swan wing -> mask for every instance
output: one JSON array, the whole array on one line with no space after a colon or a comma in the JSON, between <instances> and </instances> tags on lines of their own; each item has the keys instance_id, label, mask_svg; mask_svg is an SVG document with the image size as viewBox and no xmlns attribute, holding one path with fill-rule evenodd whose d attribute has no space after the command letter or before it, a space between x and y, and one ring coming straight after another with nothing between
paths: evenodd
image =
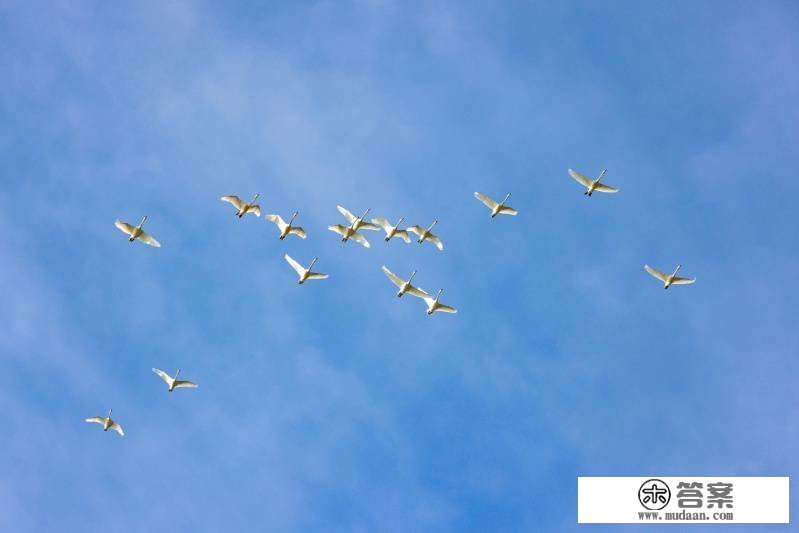
<instances>
[{"instance_id":1,"label":"swan wing","mask_svg":"<svg viewBox=\"0 0 799 533\"><path fill-rule=\"evenodd\" d=\"M285 221L279 215L273 214L267 214L264 218L268 221L272 222L277 225L277 226L282 233L286 225Z\"/></svg>"},{"instance_id":2,"label":"swan wing","mask_svg":"<svg viewBox=\"0 0 799 533\"><path fill-rule=\"evenodd\" d=\"M372 223L377 225L381 227L388 232L393 227L387 219L383 218L372 218L371 221Z\"/></svg>"},{"instance_id":3,"label":"swan wing","mask_svg":"<svg viewBox=\"0 0 799 533\"><path fill-rule=\"evenodd\" d=\"M398 230L396 231L395 232L394 237L399 237L407 243L410 243L410 238L407 231L405 230Z\"/></svg>"},{"instance_id":4,"label":"swan wing","mask_svg":"<svg viewBox=\"0 0 799 533\"><path fill-rule=\"evenodd\" d=\"M345 237L347 237L349 228L339 224L335 224L337 225L332 225L328 227L329 230L337 233Z\"/></svg>"},{"instance_id":5,"label":"swan wing","mask_svg":"<svg viewBox=\"0 0 799 533\"><path fill-rule=\"evenodd\" d=\"M186 380L177 380L173 388L196 388L199 386L198 385L190 381Z\"/></svg>"},{"instance_id":6,"label":"swan wing","mask_svg":"<svg viewBox=\"0 0 799 533\"><path fill-rule=\"evenodd\" d=\"M652 276L661 281L665 283L668 279L668 276L664 273L658 270L647 265L644 265L645 270Z\"/></svg>"},{"instance_id":7,"label":"swan wing","mask_svg":"<svg viewBox=\"0 0 799 533\"><path fill-rule=\"evenodd\" d=\"M350 238L356 242L360 244L366 248L370 248L370 244L367 240L362 234L355 232L353 232Z\"/></svg>"},{"instance_id":8,"label":"swan wing","mask_svg":"<svg viewBox=\"0 0 799 533\"><path fill-rule=\"evenodd\" d=\"M134 226L131 225L120 220L116 220L115 222L115 226L122 231L128 235L132 235L135 229Z\"/></svg>"},{"instance_id":9,"label":"swan wing","mask_svg":"<svg viewBox=\"0 0 799 533\"><path fill-rule=\"evenodd\" d=\"M162 247L161 246L160 242L156 240L153 236L143 231L142 230L140 234L137 238L146 244L158 248Z\"/></svg>"},{"instance_id":10,"label":"swan wing","mask_svg":"<svg viewBox=\"0 0 799 533\"><path fill-rule=\"evenodd\" d=\"M498 214L504 214L514 216L516 216L518 213L516 209L507 206L503 206L499 211Z\"/></svg>"},{"instance_id":11,"label":"swan wing","mask_svg":"<svg viewBox=\"0 0 799 533\"><path fill-rule=\"evenodd\" d=\"M305 272L305 268L303 267L295 260L286 253L284 256L285 259L298 275L302 276Z\"/></svg>"},{"instance_id":12,"label":"swan wing","mask_svg":"<svg viewBox=\"0 0 799 533\"><path fill-rule=\"evenodd\" d=\"M350 225L351 224L357 219L350 211L343 207L337 204L337 208L339 212L343 215Z\"/></svg>"},{"instance_id":13,"label":"swan wing","mask_svg":"<svg viewBox=\"0 0 799 533\"><path fill-rule=\"evenodd\" d=\"M404 285L405 281L389 270L386 266L382 266L382 269L385 274L390 280L393 284L400 288Z\"/></svg>"},{"instance_id":14,"label":"swan wing","mask_svg":"<svg viewBox=\"0 0 799 533\"><path fill-rule=\"evenodd\" d=\"M441 304L439 304L435 310L435 311L439 311L441 312L454 314L457 313L457 309L453 307L447 305Z\"/></svg>"},{"instance_id":15,"label":"swan wing","mask_svg":"<svg viewBox=\"0 0 799 533\"><path fill-rule=\"evenodd\" d=\"M423 235L426 230L420 226L416 225L407 228L407 231L409 231L419 236Z\"/></svg>"},{"instance_id":16,"label":"swan wing","mask_svg":"<svg viewBox=\"0 0 799 533\"><path fill-rule=\"evenodd\" d=\"M492 210L495 209L498 204L495 200L479 192L474 192L474 196L487 207Z\"/></svg>"},{"instance_id":17,"label":"swan wing","mask_svg":"<svg viewBox=\"0 0 799 533\"><path fill-rule=\"evenodd\" d=\"M672 284L677 285L686 285L693 284L696 280L696 278L689 278L675 277L672 282Z\"/></svg>"},{"instance_id":18,"label":"swan wing","mask_svg":"<svg viewBox=\"0 0 799 533\"><path fill-rule=\"evenodd\" d=\"M162 379L168 385L170 385L173 379L172 377L162 370L157 368L152 368L152 371Z\"/></svg>"},{"instance_id":19,"label":"swan wing","mask_svg":"<svg viewBox=\"0 0 799 533\"><path fill-rule=\"evenodd\" d=\"M238 196L232 195L227 195L222 197L221 196L221 201L230 203L238 210L240 210L244 204Z\"/></svg>"},{"instance_id":20,"label":"swan wing","mask_svg":"<svg viewBox=\"0 0 799 533\"><path fill-rule=\"evenodd\" d=\"M255 205L251 205L247 210L248 213L253 213L258 217L262 216L261 215L261 210L260 205L256 204Z\"/></svg>"},{"instance_id":21,"label":"swan wing","mask_svg":"<svg viewBox=\"0 0 799 533\"><path fill-rule=\"evenodd\" d=\"M93 423L97 423L103 425L105 424L105 417L95 416L94 417L90 417L85 419L85 422Z\"/></svg>"},{"instance_id":22,"label":"swan wing","mask_svg":"<svg viewBox=\"0 0 799 533\"><path fill-rule=\"evenodd\" d=\"M618 189L601 183L598 183L595 187L594 191L597 191L607 193L614 193L618 192Z\"/></svg>"},{"instance_id":23,"label":"swan wing","mask_svg":"<svg viewBox=\"0 0 799 533\"><path fill-rule=\"evenodd\" d=\"M378 231L381 229L379 225L368 222L361 222L358 227L359 229L364 230L362 229L373 231Z\"/></svg>"},{"instance_id":24,"label":"swan wing","mask_svg":"<svg viewBox=\"0 0 799 533\"><path fill-rule=\"evenodd\" d=\"M120 436L124 436L124 432L122 428L118 423L114 422L113 422L109 429L111 429L117 432Z\"/></svg>"},{"instance_id":25,"label":"swan wing","mask_svg":"<svg viewBox=\"0 0 799 533\"><path fill-rule=\"evenodd\" d=\"M307 279L326 279L330 276L327 274L319 273L315 272L310 272Z\"/></svg>"},{"instance_id":26,"label":"swan wing","mask_svg":"<svg viewBox=\"0 0 799 533\"><path fill-rule=\"evenodd\" d=\"M581 184L586 187L590 187L592 180L581 174L577 172L572 169L568 169L568 172L571 177Z\"/></svg>"},{"instance_id":27,"label":"swan wing","mask_svg":"<svg viewBox=\"0 0 799 533\"><path fill-rule=\"evenodd\" d=\"M419 298L425 299L430 297L430 295L423 290L419 288L412 286L410 286L408 290L405 292Z\"/></svg>"},{"instance_id":28,"label":"swan wing","mask_svg":"<svg viewBox=\"0 0 799 533\"><path fill-rule=\"evenodd\" d=\"M440 251L444 251L443 250L444 247L442 242L439 238L439 237L431 233L430 232L426 238L426 240L427 240L434 244Z\"/></svg>"},{"instance_id":29,"label":"swan wing","mask_svg":"<svg viewBox=\"0 0 799 533\"><path fill-rule=\"evenodd\" d=\"M307 238L306 237L306 233L305 231L302 227L296 226L292 226L290 230L289 231L290 234L293 234L298 236L303 239Z\"/></svg>"}]
</instances>

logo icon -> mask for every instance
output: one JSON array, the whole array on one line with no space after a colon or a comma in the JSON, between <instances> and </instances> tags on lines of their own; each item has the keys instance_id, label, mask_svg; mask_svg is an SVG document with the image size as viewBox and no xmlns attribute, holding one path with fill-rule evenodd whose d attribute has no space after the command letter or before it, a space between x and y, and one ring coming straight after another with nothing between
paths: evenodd
<instances>
[{"instance_id":1,"label":"logo icon","mask_svg":"<svg viewBox=\"0 0 799 533\"><path fill-rule=\"evenodd\" d=\"M671 491L667 484L661 480L657 479L649 479L642 484L638 492L638 499L644 508L655 511L663 509L669 503L671 496Z\"/></svg>"}]
</instances>

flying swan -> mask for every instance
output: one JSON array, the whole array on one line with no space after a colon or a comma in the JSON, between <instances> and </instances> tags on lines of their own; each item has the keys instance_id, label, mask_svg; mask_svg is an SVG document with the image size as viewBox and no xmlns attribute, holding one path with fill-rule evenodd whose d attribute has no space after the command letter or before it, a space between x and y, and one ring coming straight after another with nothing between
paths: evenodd
<instances>
[{"instance_id":1,"label":"flying swan","mask_svg":"<svg viewBox=\"0 0 799 533\"><path fill-rule=\"evenodd\" d=\"M644 269L653 277L663 282L664 286L664 289L668 289L672 285L686 285L693 284L696 280L696 278L684 278L675 276L681 267L682 266L678 264L672 274L668 275L658 270L647 265L644 265Z\"/></svg>"},{"instance_id":2,"label":"flying swan","mask_svg":"<svg viewBox=\"0 0 799 533\"><path fill-rule=\"evenodd\" d=\"M93 423L97 423L103 426L104 433L110 429L116 431L120 436L124 436L124 432L121 426L117 423L111 418L112 410L110 409L107 417L96 416L84 419L86 422Z\"/></svg>"},{"instance_id":3,"label":"flying swan","mask_svg":"<svg viewBox=\"0 0 799 533\"><path fill-rule=\"evenodd\" d=\"M327 274L312 272L311 269L316 262L318 258L314 258L307 269L303 267L295 260L285 253L284 257L285 259L297 273L299 277L298 282L299 284L303 284L307 279L324 279L329 278Z\"/></svg>"},{"instance_id":4,"label":"flying swan","mask_svg":"<svg viewBox=\"0 0 799 533\"><path fill-rule=\"evenodd\" d=\"M152 371L162 379L168 385L168 392L172 392L175 388L197 388L198 385L190 381L178 379L180 369L177 370L174 378L170 376L165 372L157 368L152 368Z\"/></svg>"},{"instance_id":5,"label":"flying swan","mask_svg":"<svg viewBox=\"0 0 799 533\"><path fill-rule=\"evenodd\" d=\"M474 196L487 207L491 210L491 218L495 218L497 214L503 214L515 216L518 214L517 210L505 205L505 203L512 194L508 193L503 201L499 203L487 196L479 192L475 192Z\"/></svg>"},{"instance_id":6,"label":"flying swan","mask_svg":"<svg viewBox=\"0 0 799 533\"><path fill-rule=\"evenodd\" d=\"M436 220L426 229L417 225L408 227L408 231L412 232L418 236L417 242L420 244L427 240L432 243L441 251L443 251L443 244L437 236L431 232L432 228L437 224L437 220Z\"/></svg>"},{"instance_id":7,"label":"flying swan","mask_svg":"<svg viewBox=\"0 0 799 533\"><path fill-rule=\"evenodd\" d=\"M340 224L328 226L328 229L341 235L342 237L341 241L346 242L350 239L360 244L366 248L370 248L370 244L364 236L353 229L352 226L344 226Z\"/></svg>"},{"instance_id":8,"label":"flying swan","mask_svg":"<svg viewBox=\"0 0 799 533\"><path fill-rule=\"evenodd\" d=\"M287 235L292 234L296 235L303 239L306 239L306 234L303 228L298 226L293 226L292 223L298 214L299 213L295 211L287 224L279 215L273 214L269 214L265 216L265 219L276 224L280 232L279 240L283 240Z\"/></svg>"},{"instance_id":9,"label":"flying swan","mask_svg":"<svg viewBox=\"0 0 799 533\"><path fill-rule=\"evenodd\" d=\"M609 193L614 193L618 192L618 189L604 184L600 182L601 178L605 175L606 169L602 170L598 178L592 180L581 174L569 168L567 173L579 183L586 187L584 194L590 197L594 191Z\"/></svg>"},{"instance_id":10,"label":"flying swan","mask_svg":"<svg viewBox=\"0 0 799 533\"><path fill-rule=\"evenodd\" d=\"M256 193L252 201L248 203L243 202L238 196L232 195L228 195L221 197L221 201L227 202L233 205L237 210L235 214L238 218L242 218L246 213L252 213L259 217L261 216L260 206L254 203L260 195Z\"/></svg>"},{"instance_id":11,"label":"flying swan","mask_svg":"<svg viewBox=\"0 0 799 533\"><path fill-rule=\"evenodd\" d=\"M439 301L440 296L443 292L443 289L440 289L436 297L434 299L429 295L423 298L427 305L427 315L431 315L436 312L457 313L457 310L453 307L442 304Z\"/></svg>"},{"instance_id":12,"label":"flying swan","mask_svg":"<svg viewBox=\"0 0 799 533\"><path fill-rule=\"evenodd\" d=\"M161 243L149 234L143 231L142 227L148 217L144 216L140 223L135 227L127 223L120 220L115 220L115 226L129 236L129 242L132 242L137 239L144 243L157 248L161 247Z\"/></svg>"},{"instance_id":13,"label":"flying swan","mask_svg":"<svg viewBox=\"0 0 799 533\"><path fill-rule=\"evenodd\" d=\"M350 225L353 231L357 231L360 229L373 230L377 231L381 228L377 225L363 220L371 209L369 207L361 217L356 217L347 209L337 204L337 209L344 217Z\"/></svg>"},{"instance_id":14,"label":"flying swan","mask_svg":"<svg viewBox=\"0 0 799 533\"><path fill-rule=\"evenodd\" d=\"M410 243L410 238L407 230L399 229L399 226L405 218L401 216L396 225L391 225L387 219L383 218L373 218L371 222L383 228L386 234L385 241L387 242L394 237L399 237L407 243Z\"/></svg>"},{"instance_id":15,"label":"flying swan","mask_svg":"<svg viewBox=\"0 0 799 533\"><path fill-rule=\"evenodd\" d=\"M407 281L402 279L398 276L389 270L386 266L382 266L382 270L392 283L398 287L399 291L395 296L400 297L407 293L420 298L428 298L431 296L423 290L412 285L411 282L417 271L415 269Z\"/></svg>"}]
</instances>

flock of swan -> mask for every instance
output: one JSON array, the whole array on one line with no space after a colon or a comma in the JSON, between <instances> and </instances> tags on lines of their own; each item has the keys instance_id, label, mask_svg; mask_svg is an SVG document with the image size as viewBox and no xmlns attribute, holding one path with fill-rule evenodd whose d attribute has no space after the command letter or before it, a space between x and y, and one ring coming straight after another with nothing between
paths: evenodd
<instances>
[{"instance_id":1,"label":"flock of swan","mask_svg":"<svg viewBox=\"0 0 799 533\"><path fill-rule=\"evenodd\" d=\"M370 244L361 230L384 231L386 243L396 237L408 244L412 241L409 232L415 234L417 243L429 242L442 252L444 248L443 241L431 231L439 220L435 220L427 227L416 225L400 228L404 218L400 217L395 225L385 218L365 219L371 210L367 208L359 218L340 204L337 208L347 223L330 225L327 229L340 235L343 243L352 240L366 248L370 248ZM406 281L383 264L382 271L398 289L397 298L409 294L425 302L427 316L438 312L454 314L458 309L439 302L444 289L439 289L435 297L423 289L411 283L417 271L413 271ZM115 222L116 227L126 234L129 242L139 241L152 247L161 248L160 242L142 228L148 217L144 216L137 226L119 220ZM589 197L595 192L615 193L619 190L600 181L607 172L603 169L596 179L591 179L569 168L567 173L585 189L584 194ZM305 240L307 232L301 227L293 224L299 213L295 211L287 222L278 214L268 214L263 218L275 224L279 232L279 239L283 240L291 234ZM327 279L329 275L312 271L319 258L314 257L307 268L286 253L283 257L296 273L300 286L309 280ZM511 198L509 192L500 203L480 192L475 192L474 197L489 209L491 218L501 215L517 216L518 211L505 203ZM223 196L220 200L231 204L236 210L235 215L240 219L249 213L261 217L261 208L256 202L260 195L256 193L249 203L234 195ZM676 276L682 265L678 265L670 275L644 264L644 270L663 284L664 290L673 285L686 285L694 283L696 279ZM169 392L179 388L198 388L197 384L190 381L177 379L181 370L177 370L174 377L159 369L153 368L153 372L166 383ZM108 410L108 417L97 416L86 418L86 422L100 424L104 431L112 430L124 436L122 426L111 418L112 410Z\"/></svg>"}]
</instances>

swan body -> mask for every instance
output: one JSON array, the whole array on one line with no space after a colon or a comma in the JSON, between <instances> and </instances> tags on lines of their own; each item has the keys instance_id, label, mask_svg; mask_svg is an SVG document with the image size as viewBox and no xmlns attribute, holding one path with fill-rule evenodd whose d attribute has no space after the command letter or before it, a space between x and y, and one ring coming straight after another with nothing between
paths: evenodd
<instances>
[{"instance_id":1,"label":"swan body","mask_svg":"<svg viewBox=\"0 0 799 533\"><path fill-rule=\"evenodd\" d=\"M511 195L508 193L503 201L499 203L486 195L475 191L474 196L487 207L491 210L491 218L495 218L498 214L502 214L516 216L518 213L516 209L510 207L505 204Z\"/></svg>"},{"instance_id":2,"label":"swan body","mask_svg":"<svg viewBox=\"0 0 799 533\"><path fill-rule=\"evenodd\" d=\"M162 379L168 385L168 392L172 392L175 388L196 388L199 386L191 381L183 380L179 380L178 378L180 371L178 368L174 378L170 376L165 372L157 368L153 368L152 371Z\"/></svg>"},{"instance_id":3,"label":"swan body","mask_svg":"<svg viewBox=\"0 0 799 533\"><path fill-rule=\"evenodd\" d=\"M412 232L418 236L417 242L420 244L427 240L432 243L441 251L443 251L443 244L439 237L431 232L432 228L438 223L436 219L427 229L417 225L408 227L408 231Z\"/></svg>"},{"instance_id":4,"label":"swan body","mask_svg":"<svg viewBox=\"0 0 799 533\"><path fill-rule=\"evenodd\" d=\"M276 224L280 232L279 240L284 240L287 235L292 234L296 235L303 239L306 239L306 234L303 228L298 226L293 226L292 223L298 214L299 213L295 211L289 221L285 222L279 215L273 214L269 214L265 216L265 219Z\"/></svg>"},{"instance_id":5,"label":"swan body","mask_svg":"<svg viewBox=\"0 0 799 533\"><path fill-rule=\"evenodd\" d=\"M328 226L328 229L341 235L342 237L341 241L346 242L350 239L360 244L366 248L370 248L370 244L364 236L353 229L352 226L344 226L340 224Z\"/></svg>"},{"instance_id":6,"label":"swan body","mask_svg":"<svg viewBox=\"0 0 799 533\"><path fill-rule=\"evenodd\" d=\"M313 279L324 279L328 278L328 274L317 273L311 271L318 258L314 258L307 269L303 267L295 260L285 253L284 258L299 276L298 283L303 284L306 280Z\"/></svg>"},{"instance_id":7,"label":"swan body","mask_svg":"<svg viewBox=\"0 0 799 533\"><path fill-rule=\"evenodd\" d=\"M367 209L361 217L356 217L347 209L337 204L337 209L344 217L350 225L353 231L358 231L359 229L374 230L378 230L381 228L377 225L363 220L371 209Z\"/></svg>"},{"instance_id":8,"label":"swan body","mask_svg":"<svg viewBox=\"0 0 799 533\"><path fill-rule=\"evenodd\" d=\"M237 210L235 214L238 218L242 218L246 213L252 213L259 217L261 216L260 206L254 202L259 198L260 194L256 194L251 202L247 203L241 200L238 196L232 195L228 195L221 197L221 201L227 202L233 205Z\"/></svg>"},{"instance_id":9,"label":"swan body","mask_svg":"<svg viewBox=\"0 0 799 533\"><path fill-rule=\"evenodd\" d=\"M417 271L414 270L410 277L407 281L402 279L398 276L389 270L386 266L382 266L382 270L392 283L397 286L399 290L396 296L401 297L406 293L407 293L420 298L428 298L431 296L423 290L412 285L411 282Z\"/></svg>"},{"instance_id":10,"label":"swan body","mask_svg":"<svg viewBox=\"0 0 799 533\"><path fill-rule=\"evenodd\" d=\"M120 220L115 220L115 226L130 237L128 239L131 244L134 240L138 240L153 247L159 248L162 245L154 237L144 231L142 227L148 217L144 216L140 223L136 227Z\"/></svg>"},{"instance_id":11,"label":"swan body","mask_svg":"<svg viewBox=\"0 0 799 533\"><path fill-rule=\"evenodd\" d=\"M436 297L434 299L429 295L423 298L427 305L427 315L431 315L436 312L457 313L457 309L453 307L447 305L441 304L439 300L440 296L443 292L443 289L440 289Z\"/></svg>"},{"instance_id":12,"label":"swan body","mask_svg":"<svg viewBox=\"0 0 799 533\"><path fill-rule=\"evenodd\" d=\"M594 191L609 193L614 193L618 192L618 189L607 185L600 182L601 178L605 175L607 169L603 169L600 175L594 181L581 174L571 169L567 169L570 176L586 188L584 194L590 197Z\"/></svg>"},{"instance_id":13,"label":"swan body","mask_svg":"<svg viewBox=\"0 0 799 533\"><path fill-rule=\"evenodd\" d=\"M124 436L124 432L121 426L111 418L112 411L110 409L107 417L96 416L85 419L85 422L93 423L97 423L103 426L103 431L106 432L110 429L117 432L120 436Z\"/></svg>"},{"instance_id":14,"label":"swan body","mask_svg":"<svg viewBox=\"0 0 799 533\"><path fill-rule=\"evenodd\" d=\"M400 229L399 226L405 218L401 217L398 221L396 225L392 225L386 218L373 218L372 223L382 227L386 234L385 240L386 242L395 237L399 237L407 243L410 243L410 238L407 230Z\"/></svg>"},{"instance_id":15,"label":"swan body","mask_svg":"<svg viewBox=\"0 0 799 533\"><path fill-rule=\"evenodd\" d=\"M669 275L647 265L644 265L644 268L650 275L664 283L664 289L668 289L672 285L684 285L693 284L696 280L696 278L688 278L678 277L677 273L682 266L678 264L673 273Z\"/></svg>"}]
</instances>

